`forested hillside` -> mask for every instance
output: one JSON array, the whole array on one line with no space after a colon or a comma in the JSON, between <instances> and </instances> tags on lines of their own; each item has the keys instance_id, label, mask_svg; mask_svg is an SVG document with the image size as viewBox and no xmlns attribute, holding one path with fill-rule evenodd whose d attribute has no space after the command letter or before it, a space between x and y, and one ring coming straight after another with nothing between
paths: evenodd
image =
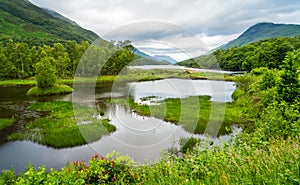
<instances>
[{"instance_id":1,"label":"forested hillside","mask_svg":"<svg viewBox=\"0 0 300 185\"><path fill-rule=\"evenodd\" d=\"M228 49L220 49L213 52L211 55L201 56L197 58L191 59L178 63L180 65L199 68L203 68L214 69L219 66L221 69L226 70L239 71L241 70L246 71L250 71L255 68L260 67L266 67L271 69L276 68L280 69L284 58L287 52L297 50L300 48L300 36L291 38L287 37L274 38L256 42L240 47L235 47Z\"/></svg>"},{"instance_id":2,"label":"forested hillside","mask_svg":"<svg viewBox=\"0 0 300 185\"><path fill-rule=\"evenodd\" d=\"M98 35L88 30L82 28L78 25L63 17L53 11L51 14L47 11L34 5L26 0L0 0L0 39L2 42L7 40L12 39L16 41L25 42L31 45L52 44L56 42L64 42L68 40L74 40L78 42L87 41L91 42L98 38ZM57 16L52 16L55 14Z\"/></svg>"},{"instance_id":3,"label":"forested hillside","mask_svg":"<svg viewBox=\"0 0 300 185\"><path fill-rule=\"evenodd\" d=\"M265 22L267 23L259 23L254 25L249 28L241 35L239 37L220 47L217 49L226 49L234 47L239 47L255 42L262 40L273 38L284 37L294 37L298 35L300 35L300 25L288 24L277 24L271 23Z\"/></svg>"}]
</instances>

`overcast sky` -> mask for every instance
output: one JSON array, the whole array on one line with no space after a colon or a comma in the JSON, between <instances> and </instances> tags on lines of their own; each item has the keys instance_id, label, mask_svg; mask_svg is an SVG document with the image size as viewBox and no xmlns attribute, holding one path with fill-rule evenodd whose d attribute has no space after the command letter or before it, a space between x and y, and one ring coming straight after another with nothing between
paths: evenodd
<instances>
[{"instance_id":1,"label":"overcast sky","mask_svg":"<svg viewBox=\"0 0 300 185\"><path fill-rule=\"evenodd\" d=\"M294 0L205 0L123 0L29 0L36 5L54 10L68 18L75 21L84 28L92 30L97 33L100 37L104 37L119 28L119 33L125 30L133 32L128 39L135 39L138 34L136 46L143 48L146 53L153 54L166 54L178 60L182 60L189 57L173 51L178 50L192 49L189 52L197 50L197 46L193 47L191 43L198 45L200 42L192 42L193 37L200 39L209 49L215 48L237 37L249 27L257 23L262 22L287 23L300 24L300 0ZM199 53L188 53L193 56L201 54ZM152 21L145 23L138 24L142 21ZM161 42L161 47L158 42L154 43L153 40ZM159 24L155 25L157 21L166 25ZM183 43L178 45L178 39ZM159 31L158 27L165 27ZM164 48L167 50L159 50L159 48ZM175 29L174 33L169 29ZM144 42L141 42L144 34ZM171 52L171 48L176 48ZM182 46L187 48L181 48Z\"/></svg>"}]
</instances>

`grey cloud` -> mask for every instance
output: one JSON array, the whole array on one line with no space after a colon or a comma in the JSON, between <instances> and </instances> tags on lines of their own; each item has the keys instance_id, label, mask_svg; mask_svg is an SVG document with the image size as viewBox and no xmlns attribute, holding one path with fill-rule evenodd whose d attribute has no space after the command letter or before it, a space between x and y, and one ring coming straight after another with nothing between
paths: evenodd
<instances>
[{"instance_id":1,"label":"grey cloud","mask_svg":"<svg viewBox=\"0 0 300 185\"><path fill-rule=\"evenodd\" d=\"M235 0L213 0L209 1L205 0L166 0L162 1L158 0L132 0L128 1L122 0L114 0L108 1L100 0L29 0L38 6L50 8L75 21L82 26L92 30L108 40L121 40L128 39L135 41L159 40L163 42L176 44L189 51L204 49L198 41L192 42L196 35L202 35L209 48L224 44L244 31L249 27L259 22L293 23L300 24L300 0L290 0L286 1L280 0L251 0L247 1ZM151 45L147 47L148 51L160 52ZM175 53L175 50L160 50L163 52ZM172 24L160 24L156 21L167 22ZM137 24L133 24L141 21L147 21ZM194 51L193 55L199 54Z\"/></svg>"},{"instance_id":2,"label":"grey cloud","mask_svg":"<svg viewBox=\"0 0 300 185\"><path fill-rule=\"evenodd\" d=\"M101 35L122 25L138 21L150 20L157 21L164 21L185 26L196 33L204 33L208 35L225 35L243 32L248 27L258 22L264 21L283 22L289 22L300 23L300 17L293 17L292 21L290 17L284 15L288 15L296 11L300 8L300 2L296 0L285 1L277 0L253 0L249 1L233 0L214 0L210 1L200 0L166 0L162 1L158 0L133 0L129 1L121 0L102 1L90 0L29 0L40 6L51 8L73 19L83 26L87 26Z\"/></svg>"}]
</instances>

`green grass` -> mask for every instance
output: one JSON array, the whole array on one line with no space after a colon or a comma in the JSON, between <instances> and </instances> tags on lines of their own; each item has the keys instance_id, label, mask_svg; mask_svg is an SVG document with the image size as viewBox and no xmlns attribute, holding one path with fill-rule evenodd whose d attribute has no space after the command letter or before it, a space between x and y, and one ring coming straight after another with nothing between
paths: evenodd
<instances>
[{"instance_id":1,"label":"green grass","mask_svg":"<svg viewBox=\"0 0 300 185\"><path fill-rule=\"evenodd\" d=\"M295 140L282 140L278 141L273 141L270 145L267 151L247 144L234 146L226 146L222 148L215 148L204 150L197 150L187 155L183 158L177 158L166 156L165 159L158 163L153 165L140 167L136 173L142 175L141 184L219 184L223 185L232 184L238 185L243 184L298 184L300 180L299 173L300 165L299 158L300 154L299 149L299 143Z\"/></svg>"},{"instance_id":2,"label":"green grass","mask_svg":"<svg viewBox=\"0 0 300 185\"><path fill-rule=\"evenodd\" d=\"M71 147L85 144L99 140L102 136L115 131L116 129L113 125L109 124L109 119L98 120L91 118L91 114L93 113L92 109L87 107L79 106L75 109L78 109L78 114L83 114L82 118L89 122L86 124L77 124L76 120L75 120L73 111L72 102L66 102L60 101L58 102L38 102L31 106L31 109L39 111L43 111L49 116L42 118L38 119L30 123L26 126L27 130L21 133L14 133L9 136L7 140L29 140L49 146L56 148L60 148Z\"/></svg>"},{"instance_id":3,"label":"green grass","mask_svg":"<svg viewBox=\"0 0 300 185\"><path fill-rule=\"evenodd\" d=\"M66 85L54 85L53 87L47 88L39 88L36 86L31 88L27 93L27 95L32 96L46 96L55 95L68 94L73 92L73 89L70 87Z\"/></svg>"},{"instance_id":4,"label":"green grass","mask_svg":"<svg viewBox=\"0 0 300 185\"><path fill-rule=\"evenodd\" d=\"M13 125L14 122L16 121L15 118L0 118L0 130L4 129Z\"/></svg>"},{"instance_id":5,"label":"green grass","mask_svg":"<svg viewBox=\"0 0 300 185\"><path fill-rule=\"evenodd\" d=\"M26 79L22 80L0 80L0 86L3 87L10 87L25 86L35 86L37 84L35 80L31 79Z\"/></svg>"},{"instance_id":6,"label":"green grass","mask_svg":"<svg viewBox=\"0 0 300 185\"><path fill-rule=\"evenodd\" d=\"M5 184L9 183L14 184L145 184L149 185L164 184L193 184L197 185L208 184L224 185L257 184L283 184L292 185L299 184L300 180L299 174L300 164L299 155L300 157L299 142L296 140L289 139L287 140L272 140L267 150L260 149L259 147L244 143L231 146L229 144L222 147L214 147L210 149L201 149L197 148L180 158L169 154L164 154L161 161L150 165L136 165L132 166L132 160L125 156L121 156L113 153L104 158L98 158L98 155L93 156L88 162L82 161L75 161L60 170L52 169L48 172L44 166L37 169L30 165L28 170L17 176L10 170L3 170L0 176L0 183Z\"/></svg>"},{"instance_id":7,"label":"green grass","mask_svg":"<svg viewBox=\"0 0 300 185\"><path fill-rule=\"evenodd\" d=\"M71 147L77 146L93 142L99 140L102 136L114 131L115 131L115 127L114 127L108 123L109 121L108 119L93 121L92 123L77 125L75 120L66 118L67 119L58 119L58 120L46 118L42 118L30 123L27 127L29 131L22 133L24 134L19 133L13 134L7 139L12 140L30 140L44 145L49 146L56 148L60 148Z\"/></svg>"},{"instance_id":8,"label":"green grass","mask_svg":"<svg viewBox=\"0 0 300 185\"><path fill-rule=\"evenodd\" d=\"M209 120L212 125L212 129L218 129L218 125L219 121L218 115L211 115L212 103L209 96L192 96L194 97L182 98L183 99L175 98L170 98L163 101L158 102L160 105L151 105L139 104L130 99L127 101L124 99L113 99L111 103L116 103L123 104L129 106L136 112L141 115L149 116L153 116L175 124L180 125L186 130L192 133L203 134L207 126ZM222 113L222 111L225 111L225 115L220 129L219 134L225 134L227 131L227 126L228 128L233 124L242 124L241 113L240 109L231 103L223 104L225 103L218 103L214 102L214 114ZM215 126L212 124L217 124Z\"/></svg>"},{"instance_id":9,"label":"green grass","mask_svg":"<svg viewBox=\"0 0 300 185\"><path fill-rule=\"evenodd\" d=\"M107 75L99 76L96 80L96 77L76 77L75 83L91 83L95 82L101 84L106 83L121 82L125 82L150 81L163 79L168 78L192 79L202 80L201 79L217 80L234 81L235 76L224 75L212 72L194 72L182 70L172 69L154 69L150 70L136 69L128 69L126 74L114 75ZM6 87L29 86L37 86L36 82L33 77L32 79L16 80L0 80L0 86ZM58 79L57 84L73 85L74 80L73 78L69 78L65 79Z\"/></svg>"}]
</instances>

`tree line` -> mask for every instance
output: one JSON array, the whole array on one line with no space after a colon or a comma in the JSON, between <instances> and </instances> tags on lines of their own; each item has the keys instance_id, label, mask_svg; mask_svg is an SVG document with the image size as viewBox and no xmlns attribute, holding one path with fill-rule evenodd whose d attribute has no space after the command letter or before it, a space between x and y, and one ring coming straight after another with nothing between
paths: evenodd
<instances>
[{"instance_id":1,"label":"tree line","mask_svg":"<svg viewBox=\"0 0 300 185\"><path fill-rule=\"evenodd\" d=\"M300 36L296 37L290 38L287 37L273 38L256 42L240 47L233 47L229 49L220 49L215 51L211 54L188 60L180 63L180 65L183 65L191 67L215 69L219 67L224 70L239 71L250 71L258 67L266 67L269 69L281 69L282 63L284 60L287 52L298 50L300 47Z\"/></svg>"},{"instance_id":2,"label":"tree line","mask_svg":"<svg viewBox=\"0 0 300 185\"><path fill-rule=\"evenodd\" d=\"M0 42L0 79L23 79L35 76L38 63L42 66L44 61L50 61L50 65L54 68L57 78L64 78L73 77L77 70L77 75L82 76L94 76L99 74L106 75L106 74L113 75L118 74L118 72L134 59L135 55L134 55L129 41L113 42L114 41L108 42L100 39L98 44L90 44L87 40L80 43L73 41L68 41L64 43L55 43L51 45L30 46L28 43L22 42L14 42L12 39L7 42ZM94 69L101 69L101 71L97 71ZM98 67L94 65L100 65Z\"/></svg>"}]
</instances>

